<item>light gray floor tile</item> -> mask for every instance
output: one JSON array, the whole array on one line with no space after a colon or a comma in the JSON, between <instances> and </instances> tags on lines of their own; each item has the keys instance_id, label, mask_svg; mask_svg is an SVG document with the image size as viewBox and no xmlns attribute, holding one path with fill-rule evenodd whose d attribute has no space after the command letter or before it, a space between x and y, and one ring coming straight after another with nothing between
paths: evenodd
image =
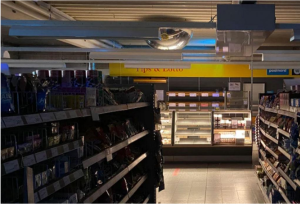
<instances>
[{"instance_id":1,"label":"light gray floor tile","mask_svg":"<svg viewBox=\"0 0 300 204\"><path fill-rule=\"evenodd\" d=\"M164 203L239 203L262 203L264 200L263 196L256 182L256 175L254 170L250 164L236 164L238 163L231 164L220 164L179 164L165 165L164 170L165 182L166 190L157 193L157 202ZM173 173L176 169L180 169L178 174L174 177Z\"/></svg>"},{"instance_id":2,"label":"light gray floor tile","mask_svg":"<svg viewBox=\"0 0 300 204\"><path fill-rule=\"evenodd\" d=\"M205 200L188 200L187 204L188 203L201 204L205 203Z\"/></svg>"},{"instance_id":3,"label":"light gray floor tile","mask_svg":"<svg viewBox=\"0 0 300 204\"><path fill-rule=\"evenodd\" d=\"M180 200L174 199L169 202L171 203L187 203L187 200Z\"/></svg>"}]
</instances>

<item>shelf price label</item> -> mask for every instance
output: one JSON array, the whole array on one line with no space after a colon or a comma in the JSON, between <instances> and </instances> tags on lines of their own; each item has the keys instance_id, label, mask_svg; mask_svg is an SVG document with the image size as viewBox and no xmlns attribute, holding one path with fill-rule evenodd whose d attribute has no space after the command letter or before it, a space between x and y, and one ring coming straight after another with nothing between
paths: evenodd
<instances>
[{"instance_id":1,"label":"shelf price label","mask_svg":"<svg viewBox=\"0 0 300 204\"><path fill-rule=\"evenodd\" d=\"M201 93L201 96L204 97L208 97L210 95L207 93Z\"/></svg>"},{"instance_id":2,"label":"shelf price label","mask_svg":"<svg viewBox=\"0 0 300 204\"><path fill-rule=\"evenodd\" d=\"M219 103L212 103L212 107L219 107Z\"/></svg>"},{"instance_id":3,"label":"shelf price label","mask_svg":"<svg viewBox=\"0 0 300 204\"><path fill-rule=\"evenodd\" d=\"M41 200L47 197L48 195L48 193L46 187L45 187L40 190L39 191L39 195L41 199Z\"/></svg>"},{"instance_id":4,"label":"shelf price label","mask_svg":"<svg viewBox=\"0 0 300 204\"><path fill-rule=\"evenodd\" d=\"M111 150L109 147L106 151L106 156L107 162L111 161L113 159Z\"/></svg>"},{"instance_id":5,"label":"shelf price label","mask_svg":"<svg viewBox=\"0 0 300 204\"><path fill-rule=\"evenodd\" d=\"M220 96L219 93L213 93L212 96L215 97L219 97Z\"/></svg>"},{"instance_id":6,"label":"shelf price label","mask_svg":"<svg viewBox=\"0 0 300 204\"><path fill-rule=\"evenodd\" d=\"M193 107L197 107L197 104L196 103L192 103L188 106Z\"/></svg>"},{"instance_id":7,"label":"shelf price label","mask_svg":"<svg viewBox=\"0 0 300 204\"><path fill-rule=\"evenodd\" d=\"M69 150L69 144L64 144L66 145L63 145L64 152L68 152Z\"/></svg>"},{"instance_id":8,"label":"shelf price label","mask_svg":"<svg viewBox=\"0 0 300 204\"><path fill-rule=\"evenodd\" d=\"M169 97L175 97L176 95L176 93L169 93Z\"/></svg>"},{"instance_id":9,"label":"shelf price label","mask_svg":"<svg viewBox=\"0 0 300 204\"><path fill-rule=\"evenodd\" d=\"M61 189L60 182L59 181L55 181L57 182L53 183L53 188L54 186L55 191L57 191Z\"/></svg>"},{"instance_id":10,"label":"shelf price label","mask_svg":"<svg viewBox=\"0 0 300 204\"><path fill-rule=\"evenodd\" d=\"M23 164L25 167L30 166L36 163L35 159L34 154L31 155L23 157Z\"/></svg>"},{"instance_id":11,"label":"shelf price label","mask_svg":"<svg viewBox=\"0 0 300 204\"><path fill-rule=\"evenodd\" d=\"M77 109L76 112L77 117L82 117L82 113L80 109Z\"/></svg>"},{"instance_id":12,"label":"shelf price label","mask_svg":"<svg viewBox=\"0 0 300 204\"><path fill-rule=\"evenodd\" d=\"M75 141L73 142L74 146L74 150L75 149L79 148L79 141Z\"/></svg>"},{"instance_id":13,"label":"shelf price label","mask_svg":"<svg viewBox=\"0 0 300 204\"><path fill-rule=\"evenodd\" d=\"M169 107L176 107L176 103L169 103Z\"/></svg>"},{"instance_id":14,"label":"shelf price label","mask_svg":"<svg viewBox=\"0 0 300 204\"><path fill-rule=\"evenodd\" d=\"M40 201L38 194L38 192L37 192L35 193L34 194L34 202L36 203Z\"/></svg>"},{"instance_id":15,"label":"shelf price label","mask_svg":"<svg viewBox=\"0 0 300 204\"><path fill-rule=\"evenodd\" d=\"M65 176L63 179L65 186L71 183L69 176Z\"/></svg>"},{"instance_id":16,"label":"shelf price label","mask_svg":"<svg viewBox=\"0 0 300 204\"><path fill-rule=\"evenodd\" d=\"M37 162L39 162L43 161L47 159L47 155L46 151L42 151L37 153L36 152L35 157Z\"/></svg>"},{"instance_id":17,"label":"shelf price label","mask_svg":"<svg viewBox=\"0 0 300 204\"><path fill-rule=\"evenodd\" d=\"M198 95L195 93L190 93L189 96L192 97L196 97Z\"/></svg>"},{"instance_id":18,"label":"shelf price label","mask_svg":"<svg viewBox=\"0 0 300 204\"><path fill-rule=\"evenodd\" d=\"M3 120L5 124L6 127L13 127L20 126L24 125L24 123L21 116L11 116L7 117L4 117Z\"/></svg>"},{"instance_id":19,"label":"shelf price label","mask_svg":"<svg viewBox=\"0 0 300 204\"><path fill-rule=\"evenodd\" d=\"M178 96L181 97L185 97L185 93L178 93Z\"/></svg>"},{"instance_id":20,"label":"shelf price label","mask_svg":"<svg viewBox=\"0 0 300 204\"><path fill-rule=\"evenodd\" d=\"M54 113L57 120L63 120L68 119L67 115L65 111L58 111L60 112L56 112Z\"/></svg>"},{"instance_id":21,"label":"shelf price label","mask_svg":"<svg viewBox=\"0 0 300 204\"><path fill-rule=\"evenodd\" d=\"M81 109L82 116L84 117L91 116L91 112L90 109Z\"/></svg>"},{"instance_id":22,"label":"shelf price label","mask_svg":"<svg viewBox=\"0 0 300 204\"><path fill-rule=\"evenodd\" d=\"M6 162L4 164L3 163L4 167L6 174L13 172L20 169L19 163L17 159L12 161Z\"/></svg>"},{"instance_id":23,"label":"shelf price label","mask_svg":"<svg viewBox=\"0 0 300 204\"><path fill-rule=\"evenodd\" d=\"M68 113L71 119L72 118L77 118L78 117L77 114L76 110L69 110Z\"/></svg>"},{"instance_id":24,"label":"shelf price label","mask_svg":"<svg viewBox=\"0 0 300 204\"><path fill-rule=\"evenodd\" d=\"M49 122L57 120L56 119L53 113L49 112L50 113L40 113L41 119L42 117L43 122Z\"/></svg>"},{"instance_id":25,"label":"shelf price label","mask_svg":"<svg viewBox=\"0 0 300 204\"><path fill-rule=\"evenodd\" d=\"M5 128L5 125L2 119L1 120L1 128Z\"/></svg>"},{"instance_id":26,"label":"shelf price label","mask_svg":"<svg viewBox=\"0 0 300 204\"><path fill-rule=\"evenodd\" d=\"M185 103L180 103L179 102L178 107L185 107Z\"/></svg>"},{"instance_id":27,"label":"shelf price label","mask_svg":"<svg viewBox=\"0 0 300 204\"><path fill-rule=\"evenodd\" d=\"M24 116L26 120L27 124L33 124L42 123L42 120L39 114L32 114L30 115L26 115Z\"/></svg>"},{"instance_id":28,"label":"shelf price label","mask_svg":"<svg viewBox=\"0 0 300 204\"><path fill-rule=\"evenodd\" d=\"M201 107L208 107L208 103L201 103Z\"/></svg>"}]
</instances>

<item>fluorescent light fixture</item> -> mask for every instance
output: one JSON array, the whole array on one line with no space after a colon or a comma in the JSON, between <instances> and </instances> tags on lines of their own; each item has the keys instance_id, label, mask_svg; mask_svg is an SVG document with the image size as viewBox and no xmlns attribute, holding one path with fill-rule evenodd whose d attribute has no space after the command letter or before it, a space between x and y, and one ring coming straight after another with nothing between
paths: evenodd
<instances>
[{"instance_id":1,"label":"fluorescent light fixture","mask_svg":"<svg viewBox=\"0 0 300 204\"><path fill-rule=\"evenodd\" d=\"M270 62L274 61L272 62L285 62L283 61L292 62L298 62L296 61L300 62L300 54L290 54L292 53L286 54L265 54L265 52L262 56L262 61Z\"/></svg>"},{"instance_id":2,"label":"fluorescent light fixture","mask_svg":"<svg viewBox=\"0 0 300 204\"><path fill-rule=\"evenodd\" d=\"M137 83L167 83L167 79L165 78L136 78L132 80L134 81L132 82Z\"/></svg>"},{"instance_id":3,"label":"fluorescent light fixture","mask_svg":"<svg viewBox=\"0 0 300 204\"><path fill-rule=\"evenodd\" d=\"M89 56L91 60L92 59L111 60L109 59L122 60L181 60L181 52L154 52L151 50L143 51L145 52L139 51L131 51L128 48L128 52L120 51L116 51L110 52L112 51L104 52L91 52Z\"/></svg>"},{"instance_id":4,"label":"fluorescent light fixture","mask_svg":"<svg viewBox=\"0 0 300 204\"><path fill-rule=\"evenodd\" d=\"M148 68L165 69L163 68L172 69L189 69L191 68L191 64L189 63L185 63L175 62L177 63L171 62L161 62L157 63L153 62L148 62L150 63L125 63L124 67L127 68Z\"/></svg>"},{"instance_id":5,"label":"fluorescent light fixture","mask_svg":"<svg viewBox=\"0 0 300 204\"><path fill-rule=\"evenodd\" d=\"M36 69L41 68L41 69L44 68L66 68L66 64L64 63L56 63L46 64L42 63L44 64L34 63L18 63L12 62L14 63L7 63L10 68L38 68Z\"/></svg>"},{"instance_id":6,"label":"fluorescent light fixture","mask_svg":"<svg viewBox=\"0 0 300 204\"><path fill-rule=\"evenodd\" d=\"M300 69L300 63L298 62L257 62L253 63L253 69Z\"/></svg>"}]
</instances>

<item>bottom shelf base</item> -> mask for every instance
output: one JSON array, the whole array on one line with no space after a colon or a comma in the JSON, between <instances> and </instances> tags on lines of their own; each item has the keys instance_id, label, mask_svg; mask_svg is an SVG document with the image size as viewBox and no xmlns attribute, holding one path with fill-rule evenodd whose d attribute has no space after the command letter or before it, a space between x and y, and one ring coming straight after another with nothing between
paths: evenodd
<instances>
[{"instance_id":1,"label":"bottom shelf base","mask_svg":"<svg viewBox=\"0 0 300 204\"><path fill-rule=\"evenodd\" d=\"M261 190L264 197L265 203L271 203L267 195L267 191L263 186L260 181L258 177L257 178L258 185L260 189Z\"/></svg>"}]
</instances>

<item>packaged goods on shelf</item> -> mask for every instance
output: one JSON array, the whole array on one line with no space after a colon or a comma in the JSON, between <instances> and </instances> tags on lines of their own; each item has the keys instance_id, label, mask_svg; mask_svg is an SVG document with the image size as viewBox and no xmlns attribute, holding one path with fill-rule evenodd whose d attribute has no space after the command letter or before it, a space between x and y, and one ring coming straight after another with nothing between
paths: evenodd
<instances>
[{"instance_id":1,"label":"packaged goods on shelf","mask_svg":"<svg viewBox=\"0 0 300 204\"><path fill-rule=\"evenodd\" d=\"M296 150L298 146L299 136L298 118L296 117L297 109L295 113L290 107L292 104L289 99L295 93L281 93L277 95L269 95L261 94L261 105L259 108L259 123L256 127L261 133L261 139L260 154L262 159L265 160L264 164L266 164L265 172L273 184L273 188L271 192L272 197L272 202L284 202L288 203L295 202L299 202L300 199L299 186L295 183L296 169L300 167L300 161ZM263 153L264 149L266 150L266 154Z\"/></svg>"},{"instance_id":2,"label":"packaged goods on shelf","mask_svg":"<svg viewBox=\"0 0 300 204\"><path fill-rule=\"evenodd\" d=\"M150 189L148 186L154 186L154 164L149 157L153 158L152 149L154 145L153 134L147 129L154 130L153 110L150 102L134 103L112 106L98 106L97 99L90 97L98 95L95 91L89 98L87 89L94 89L98 91L101 86L95 87L101 75L97 72L90 72L86 80L83 72L72 74L65 78L61 75L61 72L47 71L42 70L34 83L38 83L42 80L48 92L45 101L45 110L55 110L55 112L38 113L37 109L21 106L22 111L8 112L6 117L1 118L2 122L6 127L2 127L1 134L2 186L3 192L1 198L4 202L46 203L67 202L65 203L117 202L133 200L140 196L143 201L149 202L156 198L148 197L154 193L154 188ZM153 95L153 86L139 86L146 91L142 92L136 88L113 88L115 92L120 92L125 99L132 93L136 94L136 101L150 100ZM17 80L23 82L27 76L21 75ZM96 121L91 114L97 115L100 120ZM83 97L80 103L76 98L77 96ZM93 107L86 109L78 109L88 107L92 103ZM17 124L12 120L23 121ZM77 94L69 94L75 90ZM27 115L14 115L24 113ZM93 113L88 114L89 110ZM75 81L78 87L74 85ZM19 105L23 104L15 102Z\"/></svg>"}]
</instances>

